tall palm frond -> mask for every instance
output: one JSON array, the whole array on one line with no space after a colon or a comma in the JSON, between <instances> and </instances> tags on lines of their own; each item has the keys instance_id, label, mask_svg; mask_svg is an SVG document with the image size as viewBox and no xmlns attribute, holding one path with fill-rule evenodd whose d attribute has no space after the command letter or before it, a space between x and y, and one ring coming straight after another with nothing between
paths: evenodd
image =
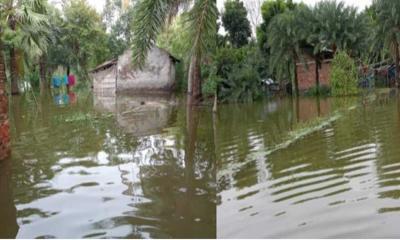
<instances>
[{"instance_id":1,"label":"tall palm frond","mask_svg":"<svg viewBox=\"0 0 400 240\"><path fill-rule=\"evenodd\" d=\"M189 11L185 17L189 27L185 31L192 31L193 54L199 54L209 43L213 44L209 40L213 39L217 28L216 23L218 12L216 4L216 0L141 0L136 5L136 9L133 22L133 36L132 40L133 64L139 67L143 67L148 52L153 45L154 45L158 35L164 30L166 26L172 22L171 19L181 11Z\"/></svg>"},{"instance_id":2,"label":"tall palm frond","mask_svg":"<svg viewBox=\"0 0 400 240\"><path fill-rule=\"evenodd\" d=\"M134 65L139 67L143 67L147 54L150 49L155 43L158 34L162 31L171 15L177 13L176 8L179 4L188 1L182 0L140 0L136 5L136 10L134 14L133 27L133 37L132 41L133 61Z\"/></svg>"},{"instance_id":3,"label":"tall palm frond","mask_svg":"<svg viewBox=\"0 0 400 240\"><path fill-rule=\"evenodd\" d=\"M189 36L191 37L190 41L193 45L191 52L191 55L197 57L201 57L204 52L215 47L216 41L217 24L218 14L218 10L216 4L216 0L197 0L194 5L192 9L187 16L187 20L189 23Z\"/></svg>"}]
</instances>

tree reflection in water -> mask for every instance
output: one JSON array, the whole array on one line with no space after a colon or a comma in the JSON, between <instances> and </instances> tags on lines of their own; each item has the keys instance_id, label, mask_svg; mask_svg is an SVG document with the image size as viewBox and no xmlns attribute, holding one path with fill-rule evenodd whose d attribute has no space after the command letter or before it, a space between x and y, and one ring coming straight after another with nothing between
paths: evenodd
<instances>
[{"instance_id":1,"label":"tree reflection in water","mask_svg":"<svg viewBox=\"0 0 400 240\"><path fill-rule=\"evenodd\" d=\"M18 238L53 237L70 237L173 238L216 238L215 177L215 150L212 139L211 111L201 108L194 108L189 111L183 105L177 104L174 98L161 99L137 99L129 97L94 99L89 95L80 94L75 105L56 106L49 95L40 96L37 104L23 96L15 100L20 102L13 109L10 117L15 120L12 126L13 135L12 180L3 173L1 180L1 196L10 196L2 199L1 214L14 213L13 221L19 224ZM11 218L3 217L0 222L0 230L14 231L12 225L4 221ZM3 180L6 176L11 188L6 188ZM11 196L10 189L14 191Z\"/></svg>"},{"instance_id":2,"label":"tree reflection in water","mask_svg":"<svg viewBox=\"0 0 400 240\"><path fill-rule=\"evenodd\" d=\"M0 238L5 239L11 239L16 237L19 228L17 222L17 213L16 208L14 204L14 201L12 189L11 174L12 174L11 167L11 161L8 159L0 163Z\"/></svg>"}]
</instances>

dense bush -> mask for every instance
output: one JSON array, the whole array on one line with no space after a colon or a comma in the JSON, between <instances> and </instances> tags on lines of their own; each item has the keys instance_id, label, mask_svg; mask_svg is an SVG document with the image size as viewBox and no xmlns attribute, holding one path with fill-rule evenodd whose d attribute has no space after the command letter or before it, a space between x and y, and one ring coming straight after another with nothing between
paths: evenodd
<instances>
[{"instance_id":1,"label":"dense bush","mask_svg":"<svg viewBox=\"0 0 400 240\"><path fill-rule=\"evenodd\" d=\"M259 56L260 54L259 49L253 45L249 45L241 48L225 47L217 49L215 53L212 57L211 64L204 67L202 75L203 79L206 79L203 85L203 92L206 96L214 94L217 90L219 100L223 102L247 102L255 100L262 96L261 74L264 72L266 67L264 62L262 62L263 58Z\"/></svg>"},{"instance_id":2,"label":"dense bush","mask_svg":"<svg viewBox=\"0 0 400 240\"><path fill-rule=\"evenodd\" d=\"M336 54L333 60L330 79L331 79L331 92L333 96L343 96L354 95L359 92L358 85L358 75L356 66L354 60L344 52L340 51L336 53Z\"/></svg>"},{"instance_id":3,"label":"dense bush","mask_svg":"<svg viewBox=\"0 0 400 240\"><path fill-rule=\"evenodd\" d=\"M34 71L32 71L25 75L25 81L29 83L30 83L31 87L38 90L39 86L40 79L38 71L35 68Z\"/></svg>"},{"instance_id":4,"label":"dense bush","mask_svg":"<svg viewBox=\"0 0 400 240\"><path fill-rule=\"evenodd\" d=\"M202 86L202 92L205 96L206 97L214 96L216 93L218 88L218 84L220 84L222 80L219 76L213 73L211 73Z\"/></svg>"},{"instance_id":5,"label":"dense bush","mask_svg":"<svg viewBox=\"0 0 400 240\"><path fill-rule=\"evenodd\" d=\"M325 85L321 85L318 90L320 91L317 91L317 87L315 86L312 87L305 92L304 93L305 96L317 96L319 94L321 96L330 96L331 94L331 88L329 86Z\"/></svg>"}]
</instances>

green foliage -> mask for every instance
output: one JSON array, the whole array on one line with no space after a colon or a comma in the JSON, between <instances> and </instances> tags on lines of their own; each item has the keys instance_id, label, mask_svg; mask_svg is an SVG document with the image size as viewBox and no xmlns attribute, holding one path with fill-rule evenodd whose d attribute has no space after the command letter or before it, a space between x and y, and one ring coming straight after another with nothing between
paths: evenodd
<instances>
[{"instance_id":1,"label":"green foliage","mask_svg":"<svg viewBox=\"0 0 400 240\"><path fill-rule=\"evenodd\" d=\"M28 72L25 77L25 81L29 82L31 86L35 89L38 89L39 87L39 81L40 83L39 75L38 71L36 69L32 71L30 71Z\"/></svg>"},{"instance_id":2,"label":"green foliage","mask_svg":"<svg viewBox=\"0 0 400 240\"><path fill-rule=\"evenodd\" d=\"M385 56L392 56L394 59L399 50L400 40L400 1L382 0L374 0L370 11L370 15L373 20L375 29L376 30L374 42L375 49L380 52L376 55Z\"/></svg>"},{"instance_id":3,"label":"green foliage","mask_svg":"<svg viewBox=\"0 0 400 240\"><path fill-rule=\"evenodd\" d=\"M231 44L235 47L241 47L247 44L249 39L251 36L251 29L249 20L247 18L247 11L242 2L238 0L229 0L225 2L225 11L222 16L222 21L224 28L228 33L228 38Z\"/></svg>"},{"instance_id":4,"label":"green foliage","mask_svg":"<svg viewBox=\"0 0 400 240\"><path fill-rule=\"evenodd\" d=\"M167 18L169 9L166 1L162 0L143 0L139 2L134 13L133 25L133 29L134 33L132 45L133 56L133 60L134 64L140 67L144 65L147 54L159 34L164 26Z\"/></svg>"},{"instance_id":5,"label":"green foliage","mask_svg":"<svg viewBox=\"0 0 400 240\"><path fill-rule=\"evenodd\" d=\"M93 8L84 0L72 0L63 6L64 17L63 36L61 39L67 53L67 60L69 64L78 63L78 68L81 68L83 73L87 72L89 68L105 61L107 57L107 49L105 45L107 40L105 30L101 22L101 18Z\"/></svg>"},{"instance_id":6,"label":"green foliage","mask_svg":"<svg viewBox=\"0 0 400 240\"><path fill-rule=\"evenodd\" d=\"M190 48L189 35L188 31L182 31L188 28L188 24L185 20L185 13L183 15L176 17L174 21L157 37L157 41L156 43L158 47L168 50L172 55L186 62L189 60L188 56L190 52Z\"/></svg>"},{"instance_id":7,"label":"green foliage","mask_svg":"<svg viewBox=\"0 0 400 240\"><path fill-rule=\"evenodd\" d=\"M9 0L4 0L0 2L0 36L1 40L7 48L14 49L19 52L19 56L20 66L24 64L29 67L37 60L37 58L44 54L47 50L48 45L51 40L51 35L48 30L49 28L49 20L47 14L47 7L48 9L47 1L43 0L28 0L24 1L20 0L15 1Z\"/></svg>"},{"instance_id":8,"label":"green foliage","mask_svg":"<svg viewBox=\"0 0 400 240\"><path fill-rule=\"evenodd\" d=\"M216 94L218 87L219 83L223 80L221 78L214 73L207 78L205 82L202 86L202 91L205 96L213 96Z\"/></svg>"},{"instance_id":9,"label":"green foliage","mask_svg":"<svg viewBox=\"0 0 400 240\"><path fill-rule=\"evenodd\" d=\"M293 9L295 8L295 4L290 0L268 0L263 3L261 7L261 10L263 22L258 28L257 26L257 40L260 47L264 52L268 51L269 47L267 43L268 37L268 26L273 18L275 16L282 13L287 10Z\"/></svg>"},{"instance_id":10,"label":"green foliage","mask_svg":"<svg viewBox=\"0 0 400 240\"><path fill-rule=\"evenodd\" d=\"M132 54L133 64L137 67L143 67L148 52L154 45L158 35L165 27L171 23L171 19L177 14L180 6L187 5L183 10L188 13L184 15L184 20L187 25L187 29L181 29L188 32L188 42L190 45L190 52L187 59L190 59L190 64L188 68L188 72L193 74L188 74L188 85L192 93L190 102L197 103L201 97L201 80L199 74L201 71L201 63L213 50L216 46L217 23L218 13L217 5L215 0L198 0L194 1L182 0L141 0L136 4L133 25Z\"/></svg>"},{"instance_id":11,"label":"green foliage","mask_svg":"<svg viewBox=\"0 0 400 240\"><path fill-rule=\"evenodd\" d=\"M260 99L262 95L262 89L261 80L259 75L254 66L245 63L243 66L239 66L232 71L228 76L228 79L222 80L221 86L218 97L223 101L234 102L251 102L254 100Z\"/></svg>"},{"instance_id":12,"label":"green foliage","mask_svg":"<svg viewBox=\"0 0 400 240\"><path fill-rule=\"evenodd\" d=\"M269 57L270 65L270 70L278 80L283 79L295 80L291 82L295 86L297 79L290 79L291 75L295 75L290 73L295 71L296 64L302 57L303 52L302 49L304 43L303 26L301 20L301 9L305 7L304 5L299 5L296 9L287 11L274 17L269 25L268 30L269 33L268 38L268 44L270 47L270 53Z\"/></svg>"},{"instance_id":13,"label":"green foliage","mask_svg":"<svg viewBox=\"0 0 400 240\"><path fill-rule=\"evenodd\" d=\"M207 79L203 88L203 89L207 94L211 95L215 93L215 87L217 87L218 99L224 102L249 102L258 99L262 96L262 89L260 72L263 72L263 65L262 58L258 48L253 45L251 45L240 48L226 47L217 49L212 59L212 65L207 67L210 69L203 72L203 77Z\"/></svg>"},{"instance_id":14,"label":"green foliage","mask_svg":"<svg viewBox=\"0 0 400 240\"><path fill-rule=\"evenodd\" d=\"M333 60L332 64L331 75L330 80L331 78L332 96L345 96L354 95L359 93L358 84L358 77L357 70L356 66L354 62L346 53L341 51L336 54Z\"/></svg>"},{"instance_id":15,"label":"green foliage","mask_svg":"<svg viewBox=\"0 0 400 240\"><path fill-rule=\"evenodd\" d=\"M331 87L326 85L322 85L318 87L318 90L316 86L311 87L311 88L304 92L304 96L318 96L316 95L327 97L327 96L331 96Z\"/></svg>"},{"instance_id":16,"label":"green foliage","mask_svg":"<svg viewBox=\"0 0 400 240\"><path fill-rule=\"evenodd\" d=\"M367 48L367 40L369 35L366 15L357 13L357 8L348 6L345 6L345 2L338 2L335 0L325 0L318 2L312 10L312 14L309 16L307 24L310 31L307 40L314 48L314 55L327 49L330 49L334 51L339 50L347 51L350 55L358 55Z\"/></svg>"},{"instance_id":17,"label":"green foliage","mask_svg":"<svg viewBox=\"0 0 400 240\"><path fill-rule=\"evenodd\" d=\"M130 7L121 13L119 17L114 21L116 22L109 26L110 22L106 19L113 18L105 13L104 20L107 24L107 28L109 28L108 43L107 43L110 53L110 57L116 57L122 54L125 50L129 48L131 42L132 36L132 30L131 32L133 18L134 14L134 8ZM115 5L112 5L111 10L119 7ZM116 4L118 3L113 3Z\"/></svg>"},{"instance_id":18,"label":"green foliage","mask_svg":"<svg viewBox=\"0 0 400 240\"><path fill-rule=\"evenodd\" d=\"M72 0L64 4L62 11L52 7L49 13L50 21L50 26L51 32L55 39L49 47L47 61L51 70L55 70L58 66L62 66L66 68L71 67L75 73L79 75L80 79L88 79L88 71L95 66L107 60L111 55L108 46L108 36L105 31L105 28L98 13L84 0Z\"/></svg>"},{"instance_id":19,"label":"green foliage","mask_svg":"<svg viewBox=\"0 0 400 240\"><path fill-rule=\"evenodd\" d=\"M176 81L175 90L178 92L185 92L185 91L187 88L187 83L186 79L187 77L185 73L186 68L185 67L185 63L181 61L181 62L176 63L175 67L176 73L175 79Z\"/></svg>"},{"instance_id":20,"label":"green foliage","mask_svg":"<svg viewBox=\"0 0 400 240\"><path fill-rule=\"evenodd\" d=\"M367 48L370 42L369 32L370 26L367 15L363 13L358 13L356 8L345 6L344 2L337 2L334 0L324 0L319 2L313 7L309 7L303 4L296 5L295 10L286 10L290 7L285 7L284 2L272 4L272 2L266 2L265 5L270 7L264 9L271 9L263 17L269 21L269 25L267 29L268 34L268 57L270 61L270 69L274 76L279 79L290 77L290 73L295 71L295 62L305 62L303 56L305 52L313 57L318 63L323 60L323 54L327 51L346 51L349 55L361 57ZM273 12L283 12L274 17ZM315 91L320 90L324 90L316 86Z\"/></svg>"},{"instance_id":21,"label":"green foliage","mask_svg":"<svg viewBox=\"0 0 400 240\"><path fill-rule=\"evenodd\" d=\"M191 51L191 55L197 59L201 59L208 53L213 50L216 46L216 39L217 27L218 11L217 6L215 0L196 0L194 5L187 15L186 20L188 23L189 41L192 45Z\"/></svg>"}]
</instances>

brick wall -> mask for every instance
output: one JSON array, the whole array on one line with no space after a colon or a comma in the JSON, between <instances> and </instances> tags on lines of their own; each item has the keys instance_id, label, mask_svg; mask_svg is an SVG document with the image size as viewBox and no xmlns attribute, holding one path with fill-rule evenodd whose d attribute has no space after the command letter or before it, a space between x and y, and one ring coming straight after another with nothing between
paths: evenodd
<instances>
[{"instance_id":1,"label":"brick wall","mask_svg":"<svg viewBox=\"0 0 400 240\"><path fill-rule=\"evenodd\" d=\"M8 110L8 98L6 90L6 89L5 66L3 57L1 54L1 50L0 52L0 160L2 160L10 156L10 133L9 129ZM1 45L0 48L1 49Z\"/></svg>"},{"instance_id":2,"label":"brick wall","mask_svg":"<svg viewBox=\"0 0 400 240\"><path fill-rule=\"evenodd\" d=\"M299 85L299 90L302 91L308 90L316 85L316 81L315 70L316 65L314 61L310 61L309 63L308 61L308 68L305 67L302 63L298 63L296 67L297 69L297 74ZM319 76L320 86L325 85L329 86L330 78L331 62L330 60L326 60L322 63L320 71L319 72Z\"/></svg>"}]
</instances>

